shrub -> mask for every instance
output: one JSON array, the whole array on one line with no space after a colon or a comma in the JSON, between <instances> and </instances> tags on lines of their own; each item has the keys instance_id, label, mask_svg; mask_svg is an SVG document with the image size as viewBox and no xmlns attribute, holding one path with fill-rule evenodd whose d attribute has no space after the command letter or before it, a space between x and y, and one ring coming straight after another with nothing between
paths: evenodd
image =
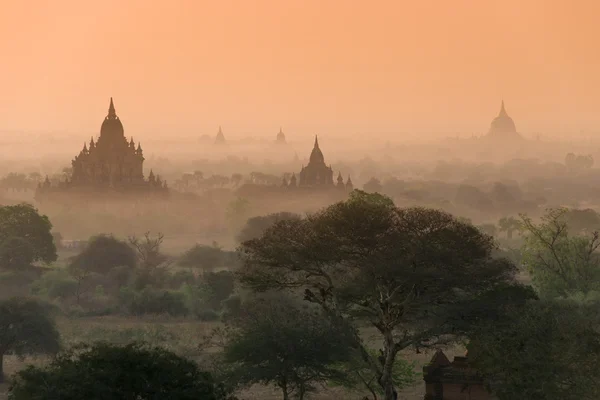
<instances>
[{"instance_id":1,"label":"shrub","mask_svg":"<svg viewBox=\"0 0 600 400\"><path fill-rule=\"evenodd\" d=\"M185 284L192 285L196 284L196 277L191 271L185 270L180 270L172 274L168 275L167 284L170 288L175 289L180 287Z\"/></svg>"},{"instance_id":2,"label":"shrub","mask_svg":"<svg viewBox=\"0 0 600 400\"><path fill-rule=\"evenodd\" d=\"M92 237L83 251L72 259L70 267L103 274L107 274L112 269L119 266L125 266L131 269L137 265L137 257L135 251L129 244L110 235L100 235Z\"/></svg>"},{"instance_id":3,"label":"shrub","mask_svg":"<svg viewBox=\"0 0 600 400\"><path fill-rule=\"evenodd\" d=\"M209 289L205 286L192 285L184 284L181 288L181 292L183 293L185 301L186 306L190 313L194 315L199 318L203 312L209 309L209 301L212 294Z\"/></svg>"},{"instance_id":4,"label":"shrub","mask_svg":"<svg viewBox=\"0 0 600 400\"><path fill-rule=\"evenodd\" d=\"M167 314L173 316L182 316L188 314L188 310L185 304L185 298L182 292L156 289L148 287L136 293L128 287L121 291L120 302L121 306L129 313L134 315L155 314Z\"/></svg>"},{"instance_id":5,"label":"shrub","mask_svg":"<svg viewBox=\"0 0 600 400\"><path fill-rule=\"evenodd\" d=\"M208 270L213 270L224 265L227 258L227 252L225 252L215 244L211 246L198 244L186 252L185 252L179 260L178 264L184 267L197 268Z\"/></svg>"},{"instance_id":6,"label":"shrub","mask_svg":"<svg viewBox=\"0 0 600 400\"><path fill-rule=\"evenodd\" d=\"M210 306L214 309L220 309L221 305L221 302L228 298L233 293L235 286L235 275L230 271L222 271L218 272L211 272L203 274L203 279L206 286L209 288L211 295L209 299Z\"/></svg>"},{"instance_id":7,"label":"shrub","mask_svg":"<svg viewBox=\"0 0 600 400\"><path fill-rule=\"evenodd\" d=\"M58 298L65 299L72 297L76 295L78 285L77 281L70 276L65 270L59 269L61 270L53 270L46 273L38 280L33 283L31 289L32 294L45 297L49 299L54 299Z\"/></svg>"},{"instance_id":8,"label":"shrub","mask_svg":"<svg viewBox=\"0 0 600 400\"><path fill-rule=\"evenodd\" d=\"M93 345L83 346L58 356L48 366L41 368L31 366L17 373L9 396L15 400L48 399L76 400L85 399L186 399L223 400L228 397L221 385L216 383L210 373L201 371L194 362L161 348L140 344L130 344L123 346L117 346L105 343L97 343Z\"/></svg>"}]
</instances>

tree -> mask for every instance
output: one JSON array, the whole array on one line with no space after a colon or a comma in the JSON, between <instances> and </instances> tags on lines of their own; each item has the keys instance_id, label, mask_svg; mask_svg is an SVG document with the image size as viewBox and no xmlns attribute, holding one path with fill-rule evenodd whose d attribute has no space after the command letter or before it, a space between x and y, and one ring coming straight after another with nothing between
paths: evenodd
<instances>
[{"instance_id":1,"label":"tree","mask_svg":"<svg viewBox=\"0 0 600 400\"><path fill-rule=\"evenodd\" d=\"M135 268L137 264L137 258L135 250L127 243L118 239L111 235L103 235L92 236L87 244L81 253L75 256L70 263L70 268L89 272L93 272L105 275L112 269L116 267L125 266L131 269Z\"/></svg>"},{"instance_id":2,"label":"tree","mask_svg":"<svg viewBox=\"0 0 600 400\"><path fill-rule=\"evenodd\" d=\"M587 169L591 169L593 167L594 161L593 157L590 155L576 155L573 153L568 153L565 158L565 166L572 171L576 172Z\"/></svg>"},{"instance_id":3,"label":"tree","mask_svg":"<svg viewBox=\"0 0 600 400\"><path fill-rule=\"evenodd\" d=\"M591 293L600 291L600 255L597 251L600 245L600 236L597 231L587 235L570 235L567 220L568 210L563 208L550 209L539 224L535 224L531 219L524 215L521 216L526 234L526 239L523 249L523 263L532 276L534 284L543 295L550 296L570 297L580 292L585 296Z\"/></svg>"},{"instance_id":4,"label":"tree","mask_svg":"<svg viewBox=\"0 0 600 400\"><path fill-rule=\"evenodd\" d=\"M56 247L51 233L52 225L47 216L40 215L32 205L24 204L0 207L0 258L1 266L14 267L22 267L38 261L49 263L56 261L57 257Z\"/></svg>"},{"instance_id":5,"label":"tree","mask_svg":"<svg viewBox=\"0 0 600 400\"><path fill-rule=\"evenodd\" d=\"M487 223L478 226L478 229L482 232L490 236L496 237L498 229L495 224Z\"/></svg>"},{"instance_id":6,"label":"tree","mask_svg":"<svg viewBox=\"0 0 600 400\"><path fill-rule=\"evenodd\" d=\"M143 239L140 239L135 236L129 237L129 244L135 249L139 263L139 266L145 269L154 269L167 261L168 257L160 252L160 248L162 244L164 236L161 232L155 238L151 237L150 232L146 232Z\"/></svg>"},{"instance_id":7,"label":"tree","mask_svg":"<svg viewBox=\"0 0 600 400\"><path fill-rule=\"evenodd\" d=\"M519 220L513 217L503 217L498 221L499 230L502 232L506 232L507 236L507 239L511 240L513 237L513 232L521 228L521 224Z\"/></svg>"},{"instance_id":8,"label":"tree","mask_svg":"<svg viewBox=\"0 0 600 400\"><path fill-rule=\"evenodd\" d=\"M289 298L279 295L276 297L270 296L252 300L242 305L243 310L238 317L233 318L233 329L228 337L224 350L224 362L233 363L232 378L242 386L258 383L273 384L281 389L284 400L294 397L303 400L306 394L314 390L317 383L342 379L344 374L333 364L348 360L350 352L350 344L349 331L323 315L322 311L314 307L302 307Z\"/></svg>"},{"instance_id":9,"label":"tree","mask_svg":"<svg viewBox=\"0 0 600 400\"><path fill-rule=\"evenodd\" d=\"M247 218L250 206L250 202L245 198L241 197L237 197L235 200L231 201L226 210L226 217L236 230L240 228L239 227Z\"/></svg>"},{"instance_id":10,"label":"tree","mask_svg":"<svg viewBox=\"0 0 600 400\"><path fill-rule=\"evenodd\" d=\"M214 381L210 373L201 371L194 362L163 349L136 343L120 346L103 343L98 343L91 345L84 345L59 355L46 367L31 366L17 373L10 391L11 400L48 399L74 400L87 399L133 399L148 400L152 399L193 400L201 399L212 400L223 400L227 398L222 386Z\"/></svg>"},{"instance_id":11,"label":"tree","mask_svg":"<svg viewBox=\"0 0 600 400\"><path fill-rule=\"evenodd\" d=\"M508 308L496 318L487 320L474 331L472 340L468 346L469 360L487 380L492 390L500 400L536 399L551 400L590 400L600 398L600 381L597 372L600 367L600 335L597 331L595 321L589 318L589 310L570 302L546 302L534 300L522 306Z\"/></svg>"},{"instance_id":12,"label":"tree","mask_svg":"<svg viewBox=\"0 0 600 400\"><path fill-rule=\"evenodd\" d=\"M0 266L14 270L28 266L32 263L32 257L34 250L30 241L24 238L16 237L10 237L0 242Z\"/></svg>"},{"instance_id":13,"label":"tree","mask_svg":"<svg viewBox=\"0 0 600 400\"><path fill-rule=\"evenodd\" d=\"M280 213L275 213L264 216L259 216L248 219L246 223L236 237L238 243L241 243L251 239L259 238L264 232L266 230L278 222L284 220L295 219L299 219L301 215L289 212L278 212Z\"/></svg>"},{"instance_id":14,"label":"tree","mask_svg":"<svg viewBox=\"0 0 600 400\"><path fill-rule=\"evenodd\" d=\"M457 188L455 199L455 202L458 204L481 211L488 212L493 210L493 203L489 196L477 187L469 185L463 184Z\"/></svg>"},{"instance_id":15,"label":"tree","mask_svg":"<svg viewBox=\"0 0 600 400\"><path fill-rule=\"evenodd\" d=\"M363 189L367 192L374 193L381 193L383 189L383 187L379 179L372 177L368 182L363 185Z\"/></svg>"},{"instance_id":16,"label":"tree","mask_svg":"<svg viewBox=\"0 0 600 400\"><path fill-rule=\"evenodd\" d=\"M244 265L239 272L242 283L256 290L295 288L304 290L306 300L319 305L334 318L347 322L367 321L376 328L383 342L383 362L373 358L359 336L355 335L355 344L372 370L385 393L385 400L392 400L394 396L392 373L398 351L411 347L426 347L450 340L446 335L453 332L447 313L449 306L491 289L503 282L512 282L516 268L507 261L492 258L491 253L495 246L493 238L483 234L470 224L462 222L442 211L422 208L398 209L388 197L354 190L349 200L337 203L315 214L300 220L281 221L260 238L243 243L240 250L244 258Z\"/></svg>"},{"instance_id":17,"label":"tree","mask_svg":"<svg viewBox=\"0 0 600 400\"><path fill-rule=\"evenodd\" d=\"M570 209L564 214L570 232L577 234L584 233L584 232L591 233L600 229L600 217L597 212L591 209Z\"/></svg>"},{"instance_id":18,"label":"tree","mask_svg":"<svg viewBox=\"0 0 600 400\"><path fill-rule=\"evenodd\" d=\"M185 252L177 262L180 266L192 268L200 268L206 270L213 270L226 264L226 252L215 242L213 242L212 246L198 244Z\"/></svg>"},{"instance_id":19,"label":"tree","mask_svg":"<svg viewBox=\"0 0 600 400\"><path fill-rule=\"evenodd\" d=\"M353 352L351 360L339 365L344 374L344 379L339 382L332 382L333 385L340 385L354 391L363 390L367 390L372 397L372 400L378 400L378 396L385 394L377 381L377 376L361 356L357 352ZM395 388L401 389L409 386L415 383L417 376L414 362L409 362L401 358L397 358L392 369L392 379ZM369 352L374 359L379 357L376 351L369 349ZM369 400L367 396L365 399Z\"/></svg>"},{"instance_id":20,"label":"tree","mask_svg":"<svg viewBox=\"0 0 600 400\"><path fill-rule=\"evenodd\" d=\"M0 302L0 382L3 378L3 359L5 355L13 354L19 357L24 357L28 355L54 353L58 351L60 346L59 335L54 322L50 315L47 307L32 299L14 297Z\"/></svg>"},{"instance_id":21,"label":"tree","mask_svg":"<svg viewBox=\"0 0 600 400\"><path fill-rule=\"evenodd\" d=\"M233 173L231 176L230 180L234 187L238 187L241 183L243 180L243 175L239 173Z\"/></svg>"},{"instance_id":22,"label":"tree","mask_svg":"<svg viewBox=\"0 0 600 400\"><path fill-rule=\"evenodd\" d=\"M233 293L235 286L235 277L233 273L229 271L221 271L217 272L208 272L203 275L203 280L210 293L208 301L213 309L217 309L220 308L222 302L228 298Z\"/></svg>"}]
</instances>

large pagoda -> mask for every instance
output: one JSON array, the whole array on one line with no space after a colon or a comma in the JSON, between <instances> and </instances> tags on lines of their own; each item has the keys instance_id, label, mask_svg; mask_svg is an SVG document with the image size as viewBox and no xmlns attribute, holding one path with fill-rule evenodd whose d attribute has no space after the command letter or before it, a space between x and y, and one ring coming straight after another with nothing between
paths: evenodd
<instances>
[{"instance_id":1,"label":"large pagoda","mask_svg":"<svg viewBox=\"0 0 600 400\"><path fill-rule=\"evenodd\" d=\"M148 179L144 179L143 166L144 159L142 149L140 144L135 145L133 138L129 141L125 138L123 125L115 110L114 104L111 97L108 113L101 126L100 134L96 142L92 136L88 146L86 142L79 153L72 161L72 172L71 177L53 188L48 179L38 189L38 193L70 189L85 189L89 191L144 191L167 192L167 185L159 176L150 171Z\"/></svg>"}]
</instances>

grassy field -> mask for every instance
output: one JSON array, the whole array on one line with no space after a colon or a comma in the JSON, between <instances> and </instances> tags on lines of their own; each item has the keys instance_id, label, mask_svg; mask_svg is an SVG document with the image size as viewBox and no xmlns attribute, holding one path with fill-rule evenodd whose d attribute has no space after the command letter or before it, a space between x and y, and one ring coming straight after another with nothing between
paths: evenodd
<instances>
[{"instance_id":1,"label":"grassy field","mask_svg":"<svg viewBox=\"0 0 600 400\"><path fill-rule=\"evenodd\" d=\"M83 342L91 342L99 340L104 340L117 343L125 343L132 340L141 340L163 346L180 354L184 354L196 359L201 363L202 353L198 345L201 341L203 336L211 331L219 323L208 323L182 319L150 318L96 317L71 319L62 318L57 321L66 347ZM277 400L281 398L281 394L273 388L256 386L240 394L240 399L249 400ZM9 376L29 364L42 365L47 360L43 358L30 358L22 361L10 356L5 358L5 373ZM312 398L316 400L324 400L344 398L352 400L361 400L361 393L348 393L342 389L326 388ZM402 391L400 398L408 400L419 400L423 399L424 383L419 379L415 385ZM402 356L416 362L418 370L430 359L432 354L408 352ZM0 400L7 399L8 383L0 384ZM462 349L449 349L446 353L450 356L462 353Z\"/></svg>"}]
</instances>

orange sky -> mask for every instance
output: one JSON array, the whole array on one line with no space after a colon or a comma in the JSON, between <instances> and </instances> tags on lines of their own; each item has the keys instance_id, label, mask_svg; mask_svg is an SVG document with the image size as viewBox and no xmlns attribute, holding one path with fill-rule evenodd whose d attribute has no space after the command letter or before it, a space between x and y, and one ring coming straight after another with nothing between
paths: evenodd
<instances>
[{"instance_id":1,"label":"orange sky","mask_svg":"<svg viewBox=\"0 0 600 400\"><path fill-rule=\"evenodd\" d=\"M154 136L214 134L221 124L227 137L274 135L281 124L289 134L305 137L314 134L351 137L360 131L400 140L396 132L484 132L497 112L503 96L520 132L600 131L600 0L444 0L396 1L310 0L88 0L0 0L0 130L14 129L82 133L97 132L112 95L128 135Z\"/></svg>"}]
</instances>

